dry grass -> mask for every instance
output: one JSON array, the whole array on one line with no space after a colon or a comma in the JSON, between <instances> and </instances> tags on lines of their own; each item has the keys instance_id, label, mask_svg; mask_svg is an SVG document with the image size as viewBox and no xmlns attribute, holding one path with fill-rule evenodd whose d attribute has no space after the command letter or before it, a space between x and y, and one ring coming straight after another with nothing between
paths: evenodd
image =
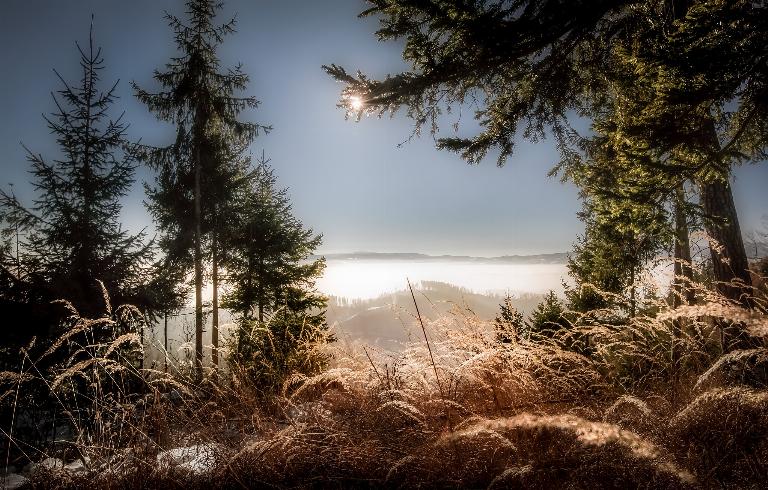
<instances>
[{"instance_id":1,"label":"dry grass","mask_svg":"<svg viewBox=\"0 0 768 490\"><path fill-rule=\"evenodd\" d=\"M739 387L715 389L705 392L697 397L669 421L670 438L682 450L687 451L689 461L705 479L721 482L739 481L748 474L754 482L765 481L768 476L768 462L765 457L768 452L768 392Z\"/></svg>"},{"instance_id":2,"label":"dry grass","mask_svg":"<svg viewBox=\"0 0 768 490\"><path fill-rule=\"evenodd\" d=\"M731 310L721 304L652 313L618 325L600 321L600 314L577 317L572 329L541 343L498 344L494 340L492 326L466 314L449 315L423 325L430 342L413 342L396 354L365 348L324 347L335 359L333 368L313 377L295 376L286 381L281 395L267 405L250 395L244 385L223 380L194 386L189 378L150 370L136 371L144 383L140 397L98 401L99 431L79 426L76 453L88 458L90 471L73 473L58 469L39 471L32 480L41 487L144 488L373 487L434 488L671 488L756 486L768 477L768 394L759 376L768 354L764 348L721 355L716 348L717 331L713 317L727 316ZM78 372L113 372L131 365L116 357L133 338L126 334L102 348L103 357L88 358L59 373L58 388ZM0 380L18 384L25 373L4 373ZM750 314L750 327L765 321L764 315ZM583 349L568 350L577 336ZM672 325L683 326L677 336Z\"/></svg>"}]
</instances>

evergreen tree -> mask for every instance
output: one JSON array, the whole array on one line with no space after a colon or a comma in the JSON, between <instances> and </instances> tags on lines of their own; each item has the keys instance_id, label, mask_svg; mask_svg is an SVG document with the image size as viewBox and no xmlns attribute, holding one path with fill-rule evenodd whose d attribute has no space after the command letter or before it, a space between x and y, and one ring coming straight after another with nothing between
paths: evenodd
<instances>
[{"instance_id":1,"label":"evergreen tree","mask_svg":"<svg viewBox=\"0 0 768 490\"><path fill-rule=\"evenodd\" d=\"M614 81L611 87L614 144L647 147L655 157L650 161L636 161L635 166L652 164L650 170L669 181L668 192L675 193L681 178L693 180L698 186L704 227L712 240L710 251L718 290L726 297L748 305L747 293L750 282L745 251L729 181L731 166L739 160L760 158L764 152L765 136L760 134L766 115L760 108L765 85L760 66L755 66L755 57L765 52L764 7L747 2L722 3L677 1L669 6L645 4L639 9L643 14L634 35L629 39L614 43L608 77ZM738 51L732 52L730 42L737 37L743 43Z\"/></svg>"},{"instance_id":2,"label":"evergreen tree","mask_svg":"<svg viewBox=\"0 0 768 490\"><path fill-rule=\"evenodd\" d=\"M500 309L499 314L494 318L495 335L497 341L504 344L515 343L519 341L525 329L525 321L522 313L514 307L511 296L507 294L504 299L503 303L499 305Z\"/></svg>"},{"instance_id":3,"label":"evergreen tree","mask_svg":"<svg viewBox=\"0 0 768 490\"><path fill-rule=\"evenodd\" d=\"M699 185L706 230L718 244L711 247L718 288L726 297L744 303L744 292L749 283L744 249L728 178L731 165L739 158L760 160L768 147L768 114L765 57L768 44L768 4L748 1L714 2L677 0L645 1L591 1L527 0L512 2L467 2L444 0L369 0L371 6L362 16L380 16L379 40L404 40L403 56L413 69L378 81L361 74L353 76L337 65L323 67L331 76L346 84L340 105L351 115L392 111L404 106L415 121L417 133L425 124L437 133L440 115L472 99L481 102L475 116L482 129L474 138L439 138L438 147L461 153L471 164L480 161L492 147L499 151L499 165L512 153L518 133L536 141L551 132L564 154L572 151L568 118L570 112L598 119L606 111L621 115L628 108L631 121L622 122L623 137L638 145L648 145L658 156L673 155L672 161L657 158L634 162L637 167L661 161L662 165L647 169L671 178L661 180L673 192L682 177Z\"/></svg>"},{"instance_id":4,"label":"evergreen tree","mask_svg":"<svg viewBox=\"0 0 768 490\"><path fill-rule=\"evenodd\" d=\"M672 237L669 208L671 178L650 170L656 164L653 153L647 146L627 144L614 123L614 113L600 117L593 125L594 135L579 142L580 152L569 152L557 167L564 170L564 178L572 180L579 188L583 204L579 217L586 224L584 234L575 245L568 263L570 275L575 279L576 287L566 289L570 309L583 312L591 310L618 307L632 318L638 310L637 285L642 272L658 254L665 250Z\"/></svg>"},{"instance_id":5,"label":"evergreen tree","mask_svg":"<svg viewBox=\"0 0 768 490\"><path fill-rule=\"evenodd\" d=\"M325 365L324 357L311 348L313 344L331 341L324 315L327 299L315 290L315 280L321 275L325 265L324 259L312 258L314 251L321 243L322 237L306 227L293 215L286 189L279 189L272 169L263 154L249 180L250 186L239 196L238 211L227 238L223 245L228 251L227 267L229 291L223 305L240 315L230 362L257 388L264 391L274 392L293 371L311 375Z\"/></svg>"},{"instance_id":6,"label":"evergreen tree","mask_svg":"<svg viewBox=\"0 0 768 490\"><path fill-rule=\"evenodd\" d=\"M661 228L655 230L649 227L642 231L627 226L622 216L610 216L600 215L593 204L588 199L579 215L585 223L585 232L574 245L573 250L568 260L569 275L574 279L575 285L565 289L570 309L581 312L603 309L613 309L632 318L637 314L641 300L638 294L640 276L669 242L669 231L666 223L655 223Z\"/></svg>"},{"instance_id":7,"label":"evergreen tree","mask_svg":"<svg viewBox=\"0 0 768 490\"><path fill-rule=\"evenodd\" d=\"M247 89L248 77L239 66L228 70L221 69L217 55L217 50L225 36L234 32L235 19L220 25L213 24L216 13L223 5L212 0L188 0L186 4L188 23L170 14L165 14L173 31L179 55L170 61L163 72L156 72L154 78L164 90L157 93L148 92L134 84L136 95L159 119L174 123L177 128L177 139L171 146L146 152L144 158L159 171L155 187L148 187L149 207L163 236L160 242L165 252L181 263L187 263L194 271L195 309L195 347L198 375L202 377L203 285L204 261L207 255L211 259L214 290L213 338L215 352L218 344L218 290L220 259L219 233L227 224L221 215L234 197L245 173L237 156L261 131L269 131L269 127L238 120L240 113L246 109L257 107L258 101L252 97L237 97L234 93Z\"/></svg>"},{"instance_id":8,"label":"evergreen tree","mask_svg":"<svg viewBox=\"0 0 768 490\"><path fill-rule=\"evenodd\" d=\"M250 186L240 198L239 212L225 247L229 250L228 279L232 286L226 301L227 307L249 318L254 317L261 321L285 304L288 288L293 287L310 292L314 287L314 281L322 274L325 264L324 259L311 259L312 254L322 241L322 235L314 235L313 229L308 229L293 215L287 189L277 189L277 181L269 162L262 156L250 178Z\"/></svg>"},{"instance_id":9,"label":"evergreen tree","mask_svg":"<svg viewBox=\"0 0 768 490\"><path fill-rule=\"evenodd\" d=\"M536 308L531 314L526 326L526 339L534 340L552 337L555 332L562 329L566 329L570 327L570 323L565 315L565 310L563 304L553 291L549 291L545 296L542 302L538 304Z\"/></svg>"},{"instance_id":10,"label":"evergreen tree","mask_svg":"<svg viewBox=\"0 0 768 490\"><path fill-rule=\"evenodd\" d=\"M121 207L120 200L132 185L135 166L132 148L125 139L125 126L120 117L110 119L110 110L116 99L117 81L104 92L99 89L100 73L104 65L100 48L94 48L92 27L89 43L85 50L78 45L82 75L79 85L73 87L55 72L63 86L53 97L56 110L51 117L43 117L61 149L61 157L50 160L27 149L34 184L37 194L32 206L26 207L11 193L0 191L0 199L7 227L6 235L12 233L19 241L12 276L21 300L39 303L60 299L69 300L83 317L99 317L105 314L105 304L99 280L103 283L114 305L130 303L143 308L150 306L142 302L151 250L143 241L143 234L131 234L123 230L119 222Z\"/></svg>"}]
</instances>

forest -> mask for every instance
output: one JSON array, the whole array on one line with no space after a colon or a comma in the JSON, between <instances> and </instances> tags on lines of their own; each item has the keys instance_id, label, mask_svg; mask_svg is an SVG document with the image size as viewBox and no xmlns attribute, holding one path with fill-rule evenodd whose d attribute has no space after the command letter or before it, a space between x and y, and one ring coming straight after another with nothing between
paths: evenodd
<instances>
[{"instance_id":1,"label":"forest","mask_svg":"<svg viewBox=\"0 0 768 490\"><path fill-rule=\"evenodd\" d=\"M372 20L378 28L369 35L400 53L408 71L373 75L332 63L315 68L338 84L337 115L351 125L405 116L415 138L435 138L435 153L455 153L469 165L508 165L522 143L554 142L558 155L548 175L578 189L584 233L574 238L562 294L502 298L490 322L458 299L451 309L430 305L428 292L409 282L397 300L409 313L412 327L396 348L342 341L326 315L330 299L316 286L327 262L318 252L324 237L299 217L268 153L256 148L263 137L281 129L258 119L260 105L245 67L222 62L223 48L238 43L238 24L217 0L185 0L164 14L171 57L151 73L135 73L129 84L103 76L111 61L94 32L75 33L79 78L69 79L58 71L49 113L40 119L57 151L48 155L23 142L34 199L21 198L10 186L0 188L0 399L1 488L763 488L768 477L768 225L750 235L740 225L732 181L737 167L764 164L768 156L768 2L733 0L364 0L357 21ZM131 138L118 90L121 85L171 136L160 146ZM148 175L141 198L156 232L131 232L119 217L140 170ZM189 341L182 355L168 344L168 321L190 308ZM658 287L656 271L662 261L673 265L668 283ZM353 326L361 337L377 328L360 317ZM333 306L357 314L369 308L334 301ZM164 331L150 356L148 331ZM434 283L458 297L469 292Z\"/></svg>"}]
</instances>

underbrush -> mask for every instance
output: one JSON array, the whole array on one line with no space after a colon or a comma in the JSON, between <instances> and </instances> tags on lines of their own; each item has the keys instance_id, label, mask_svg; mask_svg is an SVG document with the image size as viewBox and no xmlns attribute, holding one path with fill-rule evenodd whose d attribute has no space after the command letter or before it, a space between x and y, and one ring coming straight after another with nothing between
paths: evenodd
<instances>
[{"instance_id":1,"label":"underbrush","mask_svg":"<svg viewBox=\"0 0 768 490\"><path fill-rule=\"evenodd\" d=\"M87 462L84 471L69 471L54 464L38 465L29 475L33 488L209 488L313 487L462 488L639 488L757 487L768 478L768 392L765 373L768 352L758 339L768 331L768 320L758 311L747 312L716 298L699 306L670 309L662 305L657 312L619 324L602 322L599 312L573 317L573 326L547 339L502 343L495 341L492 325L460 310L424 325L425 338L396 354L359 346L315 346L334 358L333 367L315 376L294 375L286 380L277 396L265 401L242 379L223 378L194 384L190 378L149 370L127 370L144 383L140 394L130 398L95 394L91 400L93 423L80 426L64 459ZM754 334L755 348L724 354L718 350L719 323L731 318ZM80 375L93 382L95 360ZM65 454L40 451L35 458Z\"/></svg>"}]
</instances>

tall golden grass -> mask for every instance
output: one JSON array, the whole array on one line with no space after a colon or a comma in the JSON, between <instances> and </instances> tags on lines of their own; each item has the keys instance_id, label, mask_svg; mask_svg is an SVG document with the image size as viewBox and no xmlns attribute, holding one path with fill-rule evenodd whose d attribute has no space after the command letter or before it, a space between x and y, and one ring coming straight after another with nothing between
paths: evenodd
<instances>
[{"instance_id":1,"label":"tall golden grass","mask_svg":"<svg viewBox=\"0 0 768 490\"><path fill-rule=\"evenodd\" d=\"M194 384L185 374L135 368L124 347L137 341L129 332L91 351L92 355L75 358L48 383L53 393L77 377L90 380L124 371L143 381L139 394L94 392L91 413L97 423L77 425L73 417L75 451L67 457L87 460L89 469L78 473L46 468L31 475L34 485L49 488L306 488L310 487L463 488L647 488L756 487L768 480L768 353L761 338L768 330L768 318L761 306L747 312L701 288L698 306L672 308L660 301L644 314L617 324L607 312L569 313L572 326L547 339L501 344L494 339L493 325L461 311L423 324L424 340L411 342L402 352L392 353L361 346L310 345L335 359L331 368L315 376L294 375L285 382L280 394L267 403L249 391L246 380L235 378ZM723 353L719 346L719 325L724 321L737 322L755 335L755 349ZM20 373L0 373L7 400L34 374L29 365ZM84 331L113 319L114 315L98 320L73 319ZM166 450L185 447L181 459ZM36 457L57 456L41 452Z\"/></svg>"}]
</instances>

